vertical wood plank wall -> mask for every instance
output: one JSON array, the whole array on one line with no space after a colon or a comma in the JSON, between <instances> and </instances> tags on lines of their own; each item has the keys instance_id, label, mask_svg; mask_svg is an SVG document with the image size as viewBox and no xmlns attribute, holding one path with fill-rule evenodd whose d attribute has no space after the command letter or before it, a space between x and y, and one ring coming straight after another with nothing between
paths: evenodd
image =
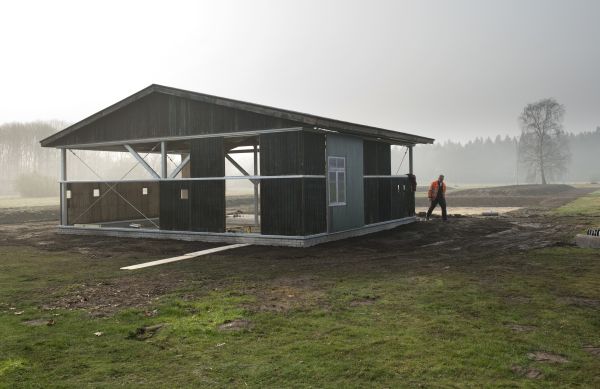
<instances>
[{"instance_id":1,"label":"vertical wood plank wall","mask_svg":"<svg viewBox=\"0 0 600 389\"><path fill-rule=\"evenodd\" d=\"M160 222L161 229L170 230L210 232L225 232L225 180L210 180L204 181L182 180L180 181L160 181L160 187L161 193ZM192 140L190 150L190 178L203 177L223 177L225 172L225 162L223 138L221 137ZM181 189L188 189L188 199L181 199Z\"/></svg>"},{"instance_id":2,"label":"vertical wood plank wall","mask_svg":"<svg viewBox=\"0 0 600 389\"><path fill-rule=\"evenodd\" d=\"M222 133L280 128L299 127L301 123L238 109L161 93L152 93L90 123L80 130L67 135L61 139L61 143L74 144L149 138L181 136Z\"/></svg>"},{"instance_id":3,"label":"vertical wood plank wall","mask_svg":"<svg viewBox=\"0 0 600 389\"><path fill-rule=\"evenodd\" d=\"M116 183L67 183L67 188L71 193L71 198L67 200L67 210L68 216L67 224L86 224L141 219L145 218L114 191L117 192L149 218L159 217L159 187L157 182L127 182L117 183L113 190L109 189ZM99 197L93 197L94 188L99 190ZM145 186L148 190L148 195L143 195L142 190Z\"/></svg>"},{"instance_id":4,"label":"vertical wood plank wall","mask_svg":"<svg viewBox=\"0 0 600 389\"><path fill-rule=\"evenodd\" d=\"M326 183L325 178L279 178L277 179L262 179L261 184L261 233L267 235L286 235L299 236L326 232ZM266 134L259 135L261 176L298 175L325 175L325 135L304 131L290 132Z\"/></svg>"},{"instance_id":5,"label":"vertical wood plank wall","mask_svg":"<svg viewBox=\"0 0 600 389\"><path fill-rule=\"evenodd\" d=\"M365 224L371 224L405 217L414 215L414 193L410 187L407 177L386 177L376 178L364 178L364 192ZM364 140L364 176L379 176L391 174L391 149L389 144L381 142Z\"/></svg>"}]
</instances>

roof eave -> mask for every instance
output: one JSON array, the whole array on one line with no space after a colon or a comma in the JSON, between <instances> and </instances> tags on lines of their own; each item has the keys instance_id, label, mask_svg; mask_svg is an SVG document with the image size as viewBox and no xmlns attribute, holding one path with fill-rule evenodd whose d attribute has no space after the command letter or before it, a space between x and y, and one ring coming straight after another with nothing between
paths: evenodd
<instances>
[{"instance_id":1,"label":"roof eave","mask_svg":"<svg viewBox=\"0 0 600 389\"><path fill-rule=\"evenodd\" d=\"M67 145L55 144L59 139L143 97L155 92L233 108L294 121L309 126L326 128L365 137L370 137L405 145L426 144L432 144L435 139L369 126L288 110L210 95L165 86L153 84L124 99L40 141L41 147L58 147Z\"/></svg>"}]
</instances>

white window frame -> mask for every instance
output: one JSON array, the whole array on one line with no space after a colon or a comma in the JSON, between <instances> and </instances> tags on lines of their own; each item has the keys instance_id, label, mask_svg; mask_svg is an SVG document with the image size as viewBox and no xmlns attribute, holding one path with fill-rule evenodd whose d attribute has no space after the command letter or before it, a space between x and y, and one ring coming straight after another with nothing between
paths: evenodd
<instances>
[{"instance_id":1,"label":"white window frame","mask_svg":"<svg viewBox=\"0 0 600 389\"><path fill-rule=\"evenodd\" d=\"M94 188L93 191L93 197L95 198L100 197L100 189L98 188Z\"/></svg>"},{"instance_id":2,"label":"white window frame","mask_svg":"<svg viewBox=\"0 0 600 389\"><path fill-rule=\"evenodd\" d=\"M346 206L347 194L347 187L346 183L347 179L346 166L346 157L334 156L329 156L327 162L327 180L328 202L329 206ZM332 173L335 174L335 183L336 187L335 196L335 201L332 201L331 187L330 182L331 184L330 176ZM343 174L344 198L340 200L340 178ZM339 162L343 162L341 168Z\"/></svg>"}]
</instances>

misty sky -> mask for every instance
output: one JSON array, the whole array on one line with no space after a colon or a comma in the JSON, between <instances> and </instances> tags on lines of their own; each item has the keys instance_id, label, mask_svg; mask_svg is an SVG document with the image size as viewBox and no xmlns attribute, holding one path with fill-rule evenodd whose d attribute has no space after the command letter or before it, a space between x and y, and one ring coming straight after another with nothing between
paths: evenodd
<instances>
[{"instance_id":1,"label":"misty sky","mask_svg":"<svg viewBox=\"0 0 600 389\"><path fill-rule=\"evenodd\" d=\"M38 1L2 1L0 8L0 122L57 119L75 122L149 85L155 83L430 136L442 140L465 140L480 136L519 133L517 118L525 103L553 96L566 106L565 130L577 132L600 127L600 1L501 0L445 1L194 1Z\"/></svg>"}]
</instances>

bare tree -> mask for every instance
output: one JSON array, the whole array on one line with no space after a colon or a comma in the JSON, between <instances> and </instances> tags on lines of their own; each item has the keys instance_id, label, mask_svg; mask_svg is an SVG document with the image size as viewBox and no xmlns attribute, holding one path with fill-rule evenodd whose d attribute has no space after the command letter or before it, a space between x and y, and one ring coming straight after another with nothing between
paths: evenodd
<instances>
[{"instance_id":1,"label":"bare tree","mask_svg":"<svg viewBox=\"0 0 600 389\"><path fill-rule=\"evenodd\" d=\"M555 99L547 98L527 105L519 117L522 131L519 143L519 161L528 168L532 177L539 176L542 184L547 184L547 180L554 178L565 172L570 158L568 143L564 133L562 124L565 111L564 106L558 103Z\"/></svg>"}]
</instances>

